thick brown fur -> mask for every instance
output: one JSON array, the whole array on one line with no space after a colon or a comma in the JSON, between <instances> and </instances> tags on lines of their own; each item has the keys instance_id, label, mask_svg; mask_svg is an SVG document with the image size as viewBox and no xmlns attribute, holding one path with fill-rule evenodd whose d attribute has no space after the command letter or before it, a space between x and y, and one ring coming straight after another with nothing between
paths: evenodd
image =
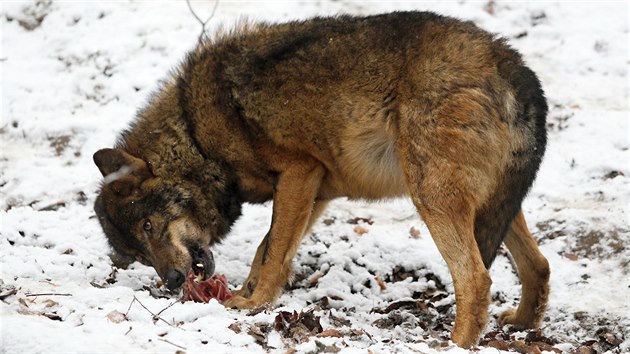
<instances>
[{"instance_id":1,"label":"thick brown fur","mask_svg":"<svg viewBox=\"0 0 630 354\"><path fill-rule=\"evenodd\" d=\"M170 288L177 288L191 264L203 260L207 276L213 266L208 247L222 238L239 215L241 203L274 200L272 226L258 249L247 281L227 305L240 308L252 308L274 300L291 276L291 263L303 236L332 199L343 196L372 200L409 194L428 227L452 274L458 311L451 339L464 348L476 344L487 322L491 280L488 270L503 239L514 257L523 286L520 306L501 315L500 322L529 328L541 324L548 295L549 267L526 226L520 206L537 173L546 145L545 119L548 108L538 79L509 45L472 24L426 12L400 12L368 17L341 16L280 24L245 25L196 47L112 148L95 153L95 161L106 179L95 208L114 250L153 265Z\"/></svg>"}]
</instances>

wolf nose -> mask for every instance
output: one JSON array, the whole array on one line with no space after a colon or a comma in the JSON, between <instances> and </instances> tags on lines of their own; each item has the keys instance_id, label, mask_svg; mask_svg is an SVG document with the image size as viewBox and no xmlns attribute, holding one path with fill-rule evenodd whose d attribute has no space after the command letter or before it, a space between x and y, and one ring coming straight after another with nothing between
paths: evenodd
<instances>
[{"instance_id":1,"label":"wolf nose","mask_svg":"<svg viewBox=\"0 0 630 354\"><path fill-rule=\"evenodd\" d=\"M174 290L180 287L183 283L185 279L185 277L183 273L177 270L171 270L166 274L165 279L166 285L169 290Z\"/></svg>"}]
</instances>

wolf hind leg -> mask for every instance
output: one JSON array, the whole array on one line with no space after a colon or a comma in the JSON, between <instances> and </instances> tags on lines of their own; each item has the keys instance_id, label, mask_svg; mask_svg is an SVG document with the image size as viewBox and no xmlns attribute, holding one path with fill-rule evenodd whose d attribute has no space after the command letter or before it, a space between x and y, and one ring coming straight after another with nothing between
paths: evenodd
<instances>
[{"instance_id":1,"label":"wolf hind leg","mask_svg":"<svg viewBox=\"0 0 630 354\"><path fill-rule=\"evenodd\" d=\"M399 153L409 193L418 211L426 224L439 251L446 262L454 284L457 310L455 324L451 337L457 345L467 348L477 344L481 332L487 323L491 281L488 271L485 266L474 236L475 209L478 203L474 181L469 178L468 168L455 161L449 161L440 157L430 156L426 159L422 158L423 150L413 142L408 142L403 138L399 144Z\"/></svg>"},{"instance_id":2,"label":"wolf hind leg","mask_svg":"<svg viewBox=\"0 0 630 354\"><path fill-rule=\"evenodd\" d=\"M518 210L524 194L511 194L511 181L507 175L512 159L511 146L514 133L503 124L502 109L496 105L494 94L474 85L463 85L442 100L429 104L413 99L405 100L401 97L397 145L399 157L405 176L408 190L416 207L428 227L435 242L449 269L454 284L457 309L455 323L451 336L453 341L461 347L468 347L477 344L480 334L487 324L491 281L488 268L501 242L509 224ZM512 204L505 210L498 210L500 220L489 222L480 218L489 217L505 200L516 201L516 208L511 213Z\"/></svg>"},{"instance_id":3,"label":"wolf hind leg","mask_svg":"<svg viewBox=\"0 0 630 354\"><path fill-rule=\"evenodd\" d=\"M547 304L549 292L549 281L550 271L548 261L540 251L536 242L527 227L523 213L520 211L512 223L504 241L516 264L517 270L522 286L520 302L517 309L510 309L502 313L499 318L500 325L511 324L521 328L535 328L539 327L543 319Z\"/></svg>"},{"instance_id":4,"label":"wolf hind leg","mask_svg":"<svg viewBox=\"0 0 630 354\"><path fill-rule=\"evenodd\" d=\"M461 210L437 211L420 205L418 208L423 219L426 223L439 250L446 262L453 280L455 291L457 310L455 324L451 337L454 342L465 349L477 344L480 335L487 323L490 300L490 289L492 282L488 271L485 267L474 238L472 211L463 205ZM454 201L444 201L448 203Z\"/></svg>"}]
</instances>

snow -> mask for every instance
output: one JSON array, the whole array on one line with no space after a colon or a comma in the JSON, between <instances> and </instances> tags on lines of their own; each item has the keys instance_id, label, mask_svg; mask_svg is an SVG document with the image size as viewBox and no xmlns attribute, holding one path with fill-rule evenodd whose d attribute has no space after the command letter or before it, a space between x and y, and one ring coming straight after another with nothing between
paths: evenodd
<instances>
[{"instance_id":1,"label":"snow","mask_svg":"<svg viewBox=\"0 0 630 354\"><path fill-rule=\"evenodd\" d=\"M404 199L375 203L335 201L322 218L331 221L330 226L320 222L304 240L294 264L298 282L278 299L278 307L249 317L246 311L228 310L218 303L198 304L153 297L142 287L156 284L155 270L136 263L125 269L118 269L111 285L112 264L108 256L109 248L92 209L101 177L91 158L97 149L110 146L158 84L196 42L201 29L183 1L53 2L9 1L1 3L2 40L1 59L2 117L0 128L0 276L3 292L12 284L18 292L0 301L0 346L5 353L54 352L259 352L263 349L246 330L259 323L272 323L278 311L311 310L327 295L331 309L315 309L324 329L336 328L329 314L351 321L348 328L360 329L369 334L350 338L313 338L302 344L289 343L272 329L266 344L280 353L291 347L301 352L319 351L319 345L335 345L344 353L367 352L466 352L452 345L436 349L430 340L415 342L427 334L409 313L402 325L381 329L374 322L387 316L369 311L437 286L434 277L444 284L449 294L436 304L452 306L438 320L451 325L454 301L453 288L446 266L410 202ZM278 21L344 13L363 15L395 10L430 10L475 21L479 26L507 37L541 79L549 101L549 146L538 178L523 207L527 220L552 268L550 303L542 332L560 342L556 347L568 351L597 336L602 327L626 341L615 350L630 353L630 144L628 98L628 4L624 2L485 2L463 1L404 1L358 2L344 1L222 1L207 27L209 34L240 19ZM255 250L270 223L270 205L248 205L226 241L214 250L218 273L225 274L234 289L246 278ZM494 316L517 303L521 291L507 256L500 255L491 270L493 301L488 331L499 329ZM389 281L396 265L415 273L417 280ZM214 5L214 1L192 1L201 18L207 18ZM358 216L375 222L360 224L369 231L359 236L347 221ZM128 316L117 324L106 317L115 310ZM385 280L387 287L381 291L374 276ZM236 322L244 331L237 333L227 327ZM421 231L418 238L410 237L411 226ZM495 348L481 348L481 353L496 353ZM164 309L156 322L152 316ZM321 276L312 287L308 281Z\"/></svg>"}]
</instances>

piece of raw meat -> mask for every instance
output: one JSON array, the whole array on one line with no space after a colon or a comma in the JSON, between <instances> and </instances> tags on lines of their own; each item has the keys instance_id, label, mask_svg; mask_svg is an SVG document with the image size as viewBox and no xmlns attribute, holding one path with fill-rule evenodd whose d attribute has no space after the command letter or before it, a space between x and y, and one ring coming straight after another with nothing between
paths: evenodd
<instances>
[{"instance_id":1,"label":"piece of raw meat","mask_svg":"<svg viewBox=\"0 0 630 354\"><path fill-rule=\"evenodd\" d=\"M183 285L183 295L180 301L191 301L207 303L213 298L222 303L232 297L231 291L228 288L226 279L224 275L215 275L205 280L199 280L199 279L193 270L189 270L186 280Z\"/></svg>"}]
</instances>

